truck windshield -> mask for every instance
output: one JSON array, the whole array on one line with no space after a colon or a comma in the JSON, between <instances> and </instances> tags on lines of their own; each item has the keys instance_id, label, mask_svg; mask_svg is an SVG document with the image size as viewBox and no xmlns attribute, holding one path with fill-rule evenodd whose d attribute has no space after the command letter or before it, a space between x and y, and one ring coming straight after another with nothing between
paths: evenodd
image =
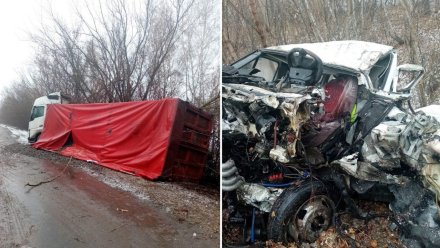
<instances>
[{"instance_id":1,"label":"truck windshield","mask_svg":"<svg viewBox=\"0 0 440 248\"><path fill-rule=\"evenodd\" d=\"M44 115L44 106L34 106L32 112L31 116L31 120L32 120L36 118L40 117Z\"/></svg>"}]
</instances>

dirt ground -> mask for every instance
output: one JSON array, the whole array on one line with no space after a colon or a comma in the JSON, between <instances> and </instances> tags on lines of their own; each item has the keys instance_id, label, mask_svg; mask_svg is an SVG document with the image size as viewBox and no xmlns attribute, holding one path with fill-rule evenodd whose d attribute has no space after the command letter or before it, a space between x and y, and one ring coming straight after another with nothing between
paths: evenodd
<instances>
[{"instance_id":1,"label":"dirt ground","mask_svg":"<svg viewBox=\"0 0 440 248\"><path fill-rule=\"evenodd\" d=\"M363 248L406 248L399 239L398 229L388 217L381 217L366 221L354 218L348 214L340 215L338 223L339 233L337 232L335 226L322 233L315 243L305 243L297 244L293 243L286 245L269 241L263 242L259 242L254 245L250 246L255 248L259 247L274 248L350 248L354 247ZM362 210L382 215L387 215L391 213L386 204L375 202L359 201L358 205ZM234 230L224 230L223 232L226 237L234 237Z\"/></svg>"},{"instance_id":2,"label":"dirt ground","mask_svg":"<svg viewBox=\"0 0 440 248\"><path fill-rule=\"evenodd\" d=\"M396 224L391 220L392 215L386 203L361 200L355 200L358 207L367 213L373 213L379 216L385 217L379 217L366 221L358 219L347 213L340 213L337 222L338 232L334 226L322 233L314 243L291 243L286 246L280 243L276 243L272 241L260 242L250 246L254 248L260 247L273 248L363 248L406 248L399 239L399 230ZM230 230L223 228L224 243L232 244L236 243L242 235L241 230L231 228ZM224 214L223 221L226 221L227 214Z\"/></svg>"},{"instance_id":3,"label":"dirt ground","mask_svg":"<svg viewBox=\"0 0 440 248\"><path fill-rule=\"evenodd\" d=\"M319 238L315 243L316 247L321 248L329 248L333 247L348 248L353 246L358 247L369 247L374 248L378 247L391 248L404 248L404 246L399 239L398 228L390 219L390 217L385 217L375 218L368 221L352 218L352 216L348 214L340 215L339 227L341 232L337 233L335 228L332 228L321 234ZM364 212L373 212L380 215L391 216L391 212L385 203L365 201L358 201L357 204Z\"/></svg>"},{"instance_id":4,"label":"dirt ground","mask_svg":"<svg viewBox=\"0 0 440 248\"><path fill-rule=\"evenodd\" d=\"M34 149L29 146L15 142L7 129L0 127L0 201L3 205L0 209L0 247L219 247L219 193L218 189L187 183L163 182L154 182L108 169L94 164L64 157L54 153ZM33 184L59 176L54 181L35 187L24 186L29 183Z\"/></svg>"}]
</instances>

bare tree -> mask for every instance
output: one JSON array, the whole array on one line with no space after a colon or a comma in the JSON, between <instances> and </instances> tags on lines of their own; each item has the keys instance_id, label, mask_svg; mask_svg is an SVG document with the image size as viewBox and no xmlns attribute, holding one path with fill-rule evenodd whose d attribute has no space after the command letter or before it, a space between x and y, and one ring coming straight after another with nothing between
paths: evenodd
<instances>
[{"instance_id":1,"label":"bare tree","mask_svg":"<svg viewBox=\"0 0 440 248\"><path fill-rule=\"evenodd\" d=\"M219 17L215 2L206 1L197 5L195 10L192 15L196 18L191 32L186 32L182 37L179 49L182 53L179 63L179 69L183 77L185 99L192 102L197 106L203 105L214 97L218 95L219 83L219 72L220 68L219 63L219 46L213 47L212 44L215 43L219 44L220 34L212 31L220 29L216 22Z\"/></svg>"},{"instance_id":2,"label":"bare tree","mask_svg":"<svg viewBox=\"0 0 440 248\"><path fill-rule=\"evenodd\" d=\"M51 12L52 25L44 26L36 33L32 34L32 38L41 51L35 61L38 68L33 76L35 81L48 90L52 90L51 85L65 89L72 89L70 93L77 102L109 102L154 99L176 95L178 85L169 83L170 78L176 75L171 61L176 47L176 43L185 31L190 22L188 14L194 3L192 0L177 0L164 4L159 5L150 1L139 3L129 3L123 0L112 0L105 5L101 2L96 6L91 6L85 1L86 12L77 11L78 25L71 27ZM53 83L61 80L66 83Z\"/></svg>"},{"instance_id":3,"label":"bare tree","mask_svg":"<svg viewBox=\"0 0 440 248\"><path fill-rule=\"evenodd\" d=\"M0 122L8 124L23 129L27 129L27 125L29 118L34 99L38 96L41 96L41 92L34 88L32 84L22 75L20 79L4 89L1 95L0 110Z\"/></svg>"}]
</instances>

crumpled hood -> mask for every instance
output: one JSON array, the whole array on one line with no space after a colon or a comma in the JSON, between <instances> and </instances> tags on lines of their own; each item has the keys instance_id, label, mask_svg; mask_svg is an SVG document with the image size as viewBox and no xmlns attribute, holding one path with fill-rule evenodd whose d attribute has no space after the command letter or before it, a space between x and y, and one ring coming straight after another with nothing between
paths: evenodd
<instances>
[{"instance_id":1,"label":"crumpled hood","mask_svg":"<svg viewBox=\"0 0 440 248\"><path fill-rule=\"evenodd\" d=\"M300 94L292 93L273 92L256 86L247 85L239 84L223 84L222 87L223 90L222 97L227 99L231 99L237 101L250 103L256 100L260 100L265 101L265 103L274 108L278 108L279 102L275 100L278 98L292 99L290 100L299 99L303 100L311 98L309 96L305 96Z\"/></svg>"}]
</instances>

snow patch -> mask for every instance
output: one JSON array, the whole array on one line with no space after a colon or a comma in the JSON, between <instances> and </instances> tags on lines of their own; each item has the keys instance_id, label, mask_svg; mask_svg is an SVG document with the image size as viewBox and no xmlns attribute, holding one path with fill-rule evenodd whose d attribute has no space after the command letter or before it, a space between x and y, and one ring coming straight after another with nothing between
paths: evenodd
<instances>
[{"instance_id":1,"label":"snow patch","mask_svg":"<svg viewBox=\"0 0 440 248\"><path fill-rule=\"evenodd\" d=\"M27 141L28 133L28 132L24 130L20 130L20 129L3 124L0 124L0 128L1 127L8 129L11 132L13 137L18 141L18 143L24 144L28 144L28 139Z\"/></svg>"},{"instance_id":2,"label":"snow patch","mask_svg":"<svg viewBox=\"0 0 440 248\"><path fill-rule=\"evenodd\" d=\"M113 188L116 188L131 194L139 199L143 201L149 201L151 200L150 196L143 191L141 186L135 185L128 183L122 179L111 177L113 176L105 176L99 172L93 170L86 166L81 165L80 168L85 172L90 175L94 177ZM192 192L184 187L180 185L174 184L170 184L166 187L170 187L175 190L181 192L187 192L183 201L187 202L188 204L192 204L192 202L199 202L203 204L207 207L217 203L216 201L203 195L198 192ZM155 183L161 184L161 182L157 182ZM103 167L107 170L108 168Z\"/></svg>"},{"instance_id":3,"label":"snow patch","mask_svg":"<svg viewBox=\"0 0 440 248\"><path fill-rule=\"evenodd\" d=\"M149 196L144 194L138 189L136 189L136 187L131 186L131 185L116 179L108 177L103 177L105 178L101 178L101 181L114 188L117 188L130 193L138 198L138 199L146 201L150 200Z\"/></svg>"},{"instance_id":4,"label":"snow patch","mask_svg":"<svg viewBox=\"0 0 440 248\"><path fill-rule=\"evenodd\" d=\"M430 106L423 107L416 110L416 112L421 111L427 115L429 115L433 117L438 121L440 122L440 105L428 105Z\"/></svg>"},{"instance_id":5,"label":"snow patch","mask_svg":"<svg viewBox=\"0 0 440 248\"><path fill-rule=\"evenodd\" d=\"M81 169L90 175L95 177L99 179L102 182L110 186L110 187L119 189L124 191L130 193L136 197L141 200L146 201L150 200L149 196L143 193L138 189L137 188L118 179L113 178L109 177L105 177L89 168L81 165Z\"/></svg>"}]
</instances>

